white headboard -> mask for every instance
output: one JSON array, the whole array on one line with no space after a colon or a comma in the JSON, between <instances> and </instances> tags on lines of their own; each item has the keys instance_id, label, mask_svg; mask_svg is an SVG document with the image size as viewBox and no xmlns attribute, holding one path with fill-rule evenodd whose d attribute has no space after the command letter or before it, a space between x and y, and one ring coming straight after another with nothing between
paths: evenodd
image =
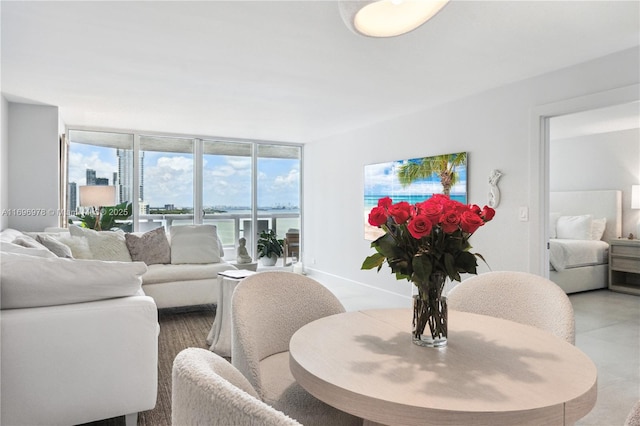
<instances>
[{"instance_id":1,"label":"white headboard","mask_svg":"<svg viewBox=\"0 0 640 426\"><path fill-rule=\"evenodd\" d=\"M622 232L622 204L621 202L622 192L618 190L595 190L588 191L550 192L550 212L558 212L564 215L582 215L589 214L596 218L607 217L606 228L602 240L607 242L620 237Z\"/></svg>"}]
</instances>

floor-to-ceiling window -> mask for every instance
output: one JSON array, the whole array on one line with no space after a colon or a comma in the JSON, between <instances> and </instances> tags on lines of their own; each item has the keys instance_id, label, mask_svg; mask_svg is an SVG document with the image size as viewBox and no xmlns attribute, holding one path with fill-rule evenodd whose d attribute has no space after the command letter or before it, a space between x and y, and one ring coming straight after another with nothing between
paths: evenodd
<instances>
[{"instance_id":1,"label":"floor-to-ceiling window","mask_svg":"<svg viewBox=\"0 0 640 426\"><path fill-rule=\"evenodd\" d=\"M194 140L188 138L142 135L139 138L139 147L138 152L140 157L138 174L139 178L138 210L139 214L137 230L144 231L155 228L161 225L167 228L174 225L194 224Z\"/></svg>"},{"instance_id":2,"label":"floor-to-ceiling window","mask_svg":"<svg viewBox=\"0 0 640 426\"><path fill-rule=\"evenodd\" d=\"M263 229L274 229L281 239L289 229L301 229L301 161L302 149L300 145L270 143L130 132L108 132L69 129L68 161L69 209L73 212L78 205L78 199L72 199L79 185L86 185L86 176L95 176L99 183L114 185L117 189L117 202L131 202L134 209L133 230L146 231L163 225L168 231L173 226L195 223L215 224L225 248L225 258L234 261L238 238L245 237L250 252L255 256L255 242L257 234ZM77 221L77 217L69 216L70 221Z\"/></svg>"}]
</instances>

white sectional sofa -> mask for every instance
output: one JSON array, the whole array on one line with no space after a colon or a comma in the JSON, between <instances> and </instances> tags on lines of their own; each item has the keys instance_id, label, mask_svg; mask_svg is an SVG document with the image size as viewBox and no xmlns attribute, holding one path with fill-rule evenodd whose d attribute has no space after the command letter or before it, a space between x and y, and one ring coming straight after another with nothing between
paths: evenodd
<instances>
[{"instance_id":1,"label":"white sectional sofa","mask_svg":"<svg viewBox=\"0 0 640 426\"><path fill-rule=\"evenodd\" d=\"M33 239L44 246L39 249L52 251L59 256L64 253L54 249L56 242L66 245L70 251L67 255L80 259L88 259L125 262L142 261L148 266L148 270L142 277L142 288L145 294L153 298L158 308L164 308L211 304L217 304L218 285L217 274L225 270L236 269L233 265L223 260L224 251L214 225L186 225L171 228L169 235L165 235L163 227L145 233L101 232L75 227L67 229L51 229L41 233L23 233L10 229L0 232L0 239L6 251L8 242L31 237L30 245L34 243Z\"/></svg>"},{"instance_id":2,"label":"white sectional sofa","mask_svg":"<svg viewBox=\"0 0 640 426\"><path fill-rule=\"evenodd\" d=\"M1 354L0 389L0 425L71 425L125 415L128 425L135 425L137 412L154 409L157 392L157 341L158 335L157 308L163 308L217 303L217 273L235 267L221 259L221 247L213 226L184 226L174 232L170 253L167 259L168 240L162 231L127 236L117 232L99 232L72 228L70 232L58 230L42 233L24 233L9 228L0 232L0 298Z\"/></svg>"},{"instance_id":3,"label":"white sectional sofa","mask_svg":"<svg viewBox=\"0 0 640 426\"><path fill-rule=\"evenodd\" d=\"M155 408L157 393L158 328L157 309L154 300L141 292L141 276L147 269L141 262L107 262L91 260L75 260L19 253L2 252L0 274L1 303L0 318L1 337L0 352L0 424L5 425L72 425L125 415L127 425L135 425L138 412Z\"/></svg>"}]
</instances>

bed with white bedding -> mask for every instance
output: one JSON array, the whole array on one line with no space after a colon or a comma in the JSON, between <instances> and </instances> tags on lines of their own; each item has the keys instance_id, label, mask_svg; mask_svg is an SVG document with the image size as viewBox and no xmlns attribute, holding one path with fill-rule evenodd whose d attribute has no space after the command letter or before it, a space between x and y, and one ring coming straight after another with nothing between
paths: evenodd
<instances>
[{"instance_id":1,"label":"bed with white bedding","mask_svg":"<svg viewBox=\"0 0 640 426\"><path fill-rule=\"evenodd\" d=\"M549 249L549 259L550 267L549 278L560 286L567 293L571 293L608 287L608 242L621 236L621 191L612 190L610 191L584 191L550 192Z\"/></svg>"}]
</instances>

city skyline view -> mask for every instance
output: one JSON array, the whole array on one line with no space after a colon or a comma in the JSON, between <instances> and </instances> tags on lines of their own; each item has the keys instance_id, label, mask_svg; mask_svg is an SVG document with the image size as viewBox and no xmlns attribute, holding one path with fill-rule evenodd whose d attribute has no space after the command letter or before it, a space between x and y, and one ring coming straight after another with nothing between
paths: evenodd
<instances>
[{"instance_id":1,"label":"city skyline view","mask_svg":"<svg viewBox=\"0 0 640 426\"><path fill-rule=\"evenodd\" d=\"M173 205L176 209L193 208L193 183L194 161L193 154L149 151L141 151L143 176L141 180L143 203L153 208ZM225 155L203 155L203 207L210 208L223 206L231 208L249 208L251 204L251 158ZM299 208L300 163L299 159L258 157L258 208ZM113 185L119 169L118 162L117 149L108 147L71 142L69 150L68 171L68 182L80 186L86 184L87 169L95 170L97 178L107 178L109 185Z\"/></svg>"}]
</instances>

